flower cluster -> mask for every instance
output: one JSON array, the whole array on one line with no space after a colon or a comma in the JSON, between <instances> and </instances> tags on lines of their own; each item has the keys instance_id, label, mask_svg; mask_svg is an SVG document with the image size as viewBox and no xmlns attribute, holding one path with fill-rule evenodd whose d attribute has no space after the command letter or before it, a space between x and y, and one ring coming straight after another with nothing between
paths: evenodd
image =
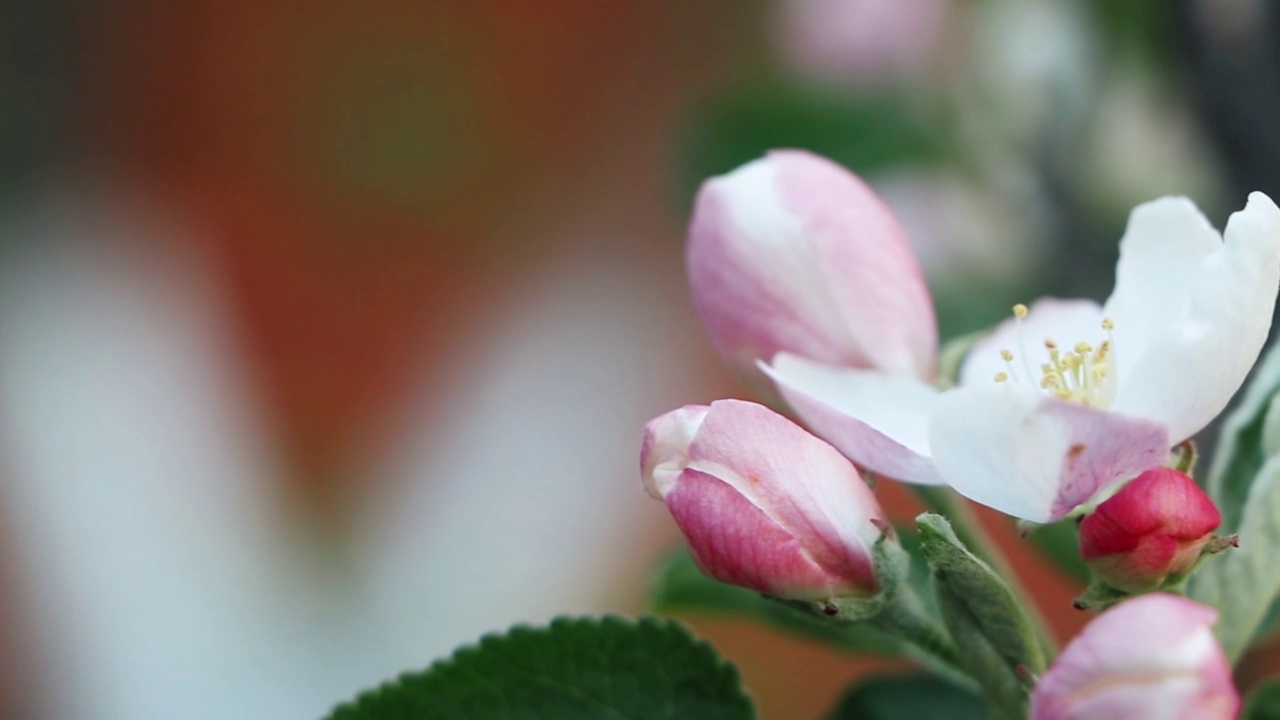
<instances>
[{"instance_id":1,"label":"flower cluster","mask_svg":"<svg viewBox=\"0 0 1280 720\"><path fill-rule=\"evenodd\" d=\"M877 576L873 548L889 526L859 471L912 484L941 486L1014 517L1037 523L1080 517L1080 551L1100 583L1118 596L1177 587L1198 562L1221 518L1212 502L1185 473L1166 467L1171 451L1214 420L1241 386L1266 341L1280 281L1280 210L1265 194L1253 193L1220 235L1188 199L1164 198L1136 207L1121 241L1115 289L1105 303L1047 298L1012 308L1011 316L971 346L954 377L939 377L939 341L930 296L899 220L861 179L831 161L800 151L777 151L704 184L697 197L687 248L688 272L697 309L717 349L767 401L781 400L815 435L759 404L730 400L675 410L648 423L640 462L647 492L665 502L687 539L696 562L709 576L774 596L806 601L875 596L891 583ZM1188 716L1123 710L1148 706L1157 693L1161 707L1195 707L1194 718L1232 717L1239 707L1226 662L1209 631L1215 611L1172 595L1155 594L1123 602L1089 625L1035 686L1032 718Z\"/></svg>"}]
</instances>

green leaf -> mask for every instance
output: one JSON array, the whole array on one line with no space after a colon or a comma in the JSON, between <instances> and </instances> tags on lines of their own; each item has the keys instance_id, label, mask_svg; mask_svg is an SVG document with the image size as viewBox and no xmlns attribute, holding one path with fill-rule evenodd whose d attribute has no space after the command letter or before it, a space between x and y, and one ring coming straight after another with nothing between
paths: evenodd
<instances>
[{"instance_id":1,"label":"green leaf","mask_svg":"<svg viewBox=\"0 0 1280 720\"><path fill-rule=\"evenodd\" d=\"M722 583L709 578L698 569L687 549L682 546L660 567L651 596L651 607L659 613L708 613L744 616L759 620L783 631L822 641L847 651L888 655L901 654L902 646L898 640L863 623L832 623L809 612L801 611L765 597L754 591ZM913 566L913 574L919 571Z\"/></svg>"},{"instance_id":2,"label":"green leaf","mask_svg":"<svg viewBox=\"0 0 1280 720\"><path fill-rule=\"evenodd\" d=\"M676 623L650 618L634 621L608 616L602 619L558 619L543 628L517 627L502 635L491 635L420 672L404 675L335 709L326 720L682 720L701 717L710 720L749 720L756 717L750 701L741 690L736 668L719 658L713 649Z\"/></svg>"},{"instance_id":3,"label":"green leaf","mask_svg":"<svg viewBox=\"0 0 1280 720\"><path fill-rule=\"evenodd\" d=\"M899 676L884 676L867 678L849 688L825 720L918 720L944 717L950 720L987 720L989 711L983 698L970 689L952 683L942 678L925 673Z\"/></svg>"},{"instance_id":4,"label":"green leaf","mask_svg":"<svg viewBox=\"0 0 1280 720\"><path fill-rule=\"evenodd\" d=\"M984 562L969 552L957 538L948 521L940 515L925 513L917 518L924 553L933 572L937 601L943 619L968 667L991 701L1006 717L1020 717L1025 706L1026 694L1020 678L1026 673L1040 674L1044 668L1043 652L1036 638L1032 625L1005 581Z\"/></svg>"},{"instance_id":5,"label":"green leaf","mask_svg":"<svg viewBox=\"0 0 1280 720\"><path fill-rule=\"evenodd\" d=\"M1240 404L1224 421L1214 459L1205 484L1206 491L1215 502L1222 515L1222 532L1234 532L1239 528L1246 500L1255 477L1268 457L1266 446L1276 444L1271 440L1267 440L1267 419L1273 400L1280 388L1280 344L1269 351L1263 361L1259 364ZM1277 427L1274 419L1271 427Z\"/></svg>"},{"instance_id":6,"label":"green leaf","mask_svg":"<svg viewBox=\"0 0 1280 720\"><path fill-rule=\"evenodd\" d=\"M1280 720L1280 681L1273 680L1254 689L1247 697L1244 710L1241 716L1241 720Z\"/></svg>"},{"instance_id":7,"label":"green leaf","mask_svg":"<svg viewBox=\"0 0 1280 720\"><path fill-rule=\"evenodd\" d=\"M1207 560L1189 580L1188 596L1198 601L1215 606L1221 611L1215 631L1229 658L1235 662L1262 628L1272 604L1280 593L1280 563L1276 563L1276 554L1280 549L1280 456L1275 456L1263 465L1246 498L1239 530L1239 547Z\"/></svg>"}]
</instances>

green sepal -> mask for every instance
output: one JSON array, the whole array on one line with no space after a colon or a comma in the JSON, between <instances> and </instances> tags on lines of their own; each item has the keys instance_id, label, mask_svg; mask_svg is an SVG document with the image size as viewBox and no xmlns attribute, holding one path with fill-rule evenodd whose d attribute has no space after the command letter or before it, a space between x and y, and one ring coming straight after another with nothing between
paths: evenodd
<instances>
[{"instance_id":1,"label":"green sepal","mask_svg":"<svg viewBox=\"0 0 1280 720\"><path fill-rule=\"evenodd\" d=\"M779 603L818 616L824 617L836 627L845 626L870 628L901 641L903 650L937 673L963 685L971 684L971 679L958 658L954 646L943 627L934 615L934 608L927 606L913 586L910 554L892 535L886 525L873 548L873 560L877 575L881 582L881 592L871 597L837 597L819 601L804 601L777 599Z\"/></svg>"},{"instance_id":2,"label":"green sepal","mask_svg":"<svg viewBox=\"0 0 1280 720\"><path fill-rule=\"evenodd\" d=\"M910 559L905 549L894 539L890 530L886 526L873 546L872 554L876 577L880 584L880 592L867 598L853 597L843 598L837 597L815 603L815 610L840 621L858 621L878 616L888 603L892 602L907 582L910 566Z\"/></svg>"},{"instance_id":3,"label":"green sepal","mask_svg":"<svg viewBox=\"0 0 1280 720\"><path fill-rule=\"evenodd\" d=\"M1194 478L1194 472L1198 457L1198 451L1194 440L1188 439L1172 448L1167 466Z\"/></svg>"},{"instance_id":4,"label":"green sepal","mask_svg":"<svg viewBox=\"0 0 1280 720\"><path fill-rule=\"evenodd\" d=\"M842 651L863 654L898 655L903 652L902 642L867 624L832 623L825 614L818 612L812 603L799 603L799 608L748 589L723 583L706 576L696 565L687 547L681 545L658 569L650 596L650 608L658 613L683 615L700 614L729 615L748 618L766 624L784 632L822 642Z\"/></svg>"},{"instance_id":5,"label":"green sepal","mask_svg":"<svg viewBox=\"0 0 1280 720\"><path fill-rule=\"evenodd\" d=\"M1115 588L1095 578L1090 583L1084 592L1073 601L1073 606L1079 610L1104 610L1132 596L1129 592Z\"/></svg>"}]
</instances>

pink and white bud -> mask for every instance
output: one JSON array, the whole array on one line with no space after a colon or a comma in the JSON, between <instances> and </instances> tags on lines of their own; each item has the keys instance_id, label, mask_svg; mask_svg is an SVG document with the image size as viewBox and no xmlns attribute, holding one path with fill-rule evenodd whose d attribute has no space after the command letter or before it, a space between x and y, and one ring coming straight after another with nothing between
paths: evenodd
<instances>
[{"instance_id":1,"label":"pink and white bud","mask_svg":"<svg viewBox=\"0 0 1280 720\"><path fill-rule=\"evenodd\" d=\"M1169 576L1178 576L1190 572L1213 533L1221 523L1220 513L1212 501L1189 476L1174 469L1161 467L1145 471L1083 519L1079 528L1081 555L1101 581L1118 589L1136 593L1160 588Z\"/></svg>"},{"instance_id":2,"label":"pink and white bud","mask_svg":"<svg viewBox=\"0 0 1280 720\"><path fill-rule=\"evenodd\" d=\"M936 366L937 342L936 323L928 290L902 228L892 212L861 179L830 160L799 150L774 151L725 175L706 180L698 193L689 232L687 263L694 301L715 345L748 380L761 380L756 360L770 361L782 350L828 365L876 369L931 380Z\"/></svg>"},{"instance_id":3,"label":"pink and white bud","mask_svg":"<svg viewBox=\"0 0 1280 720\"><path fill-rule=\"evenodd\" d=\"M1237 716L1241 698L1232 683L1229 662L1210 629L1219 616L1215 609L1178 596L1156 593L1127 600L1094 619L1073 639L1033 689L1029 715L1030 720L1229 720Z\"/></svg>"},{"instance_id":4,"label":"pink and white bud","mask_svg":"<svg viewBox=\"0 0 1280 720\"><path fill-rule=\"evenodd\" d=\"M880 590L871 552L885 518L875 498L852 464L831 446L762 405L736 400L720 400L708 406L687 406L655 418L647 424L640 458L644 487L653 497L663 500L682 531L698 566L712 578L780 597L802 600L871 596Z\"/></svg>"}]
</instances>

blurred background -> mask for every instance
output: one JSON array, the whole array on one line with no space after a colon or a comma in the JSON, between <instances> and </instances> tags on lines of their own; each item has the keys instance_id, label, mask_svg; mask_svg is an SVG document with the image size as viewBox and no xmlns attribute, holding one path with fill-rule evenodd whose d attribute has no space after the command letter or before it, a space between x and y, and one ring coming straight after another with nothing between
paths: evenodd
<instances>
[{"instance_id":1,"label":"blurred background","mask_svg":"<svg viewBox=\"0 0 1280 720\"><path fill-rule=\"evenodd\" d=\"M642 422L677 405L744 393L701 334L682 275L683 228L697 183L778 147L809 147L866 175L901 215L932 284L945 337L982 327L1039 294L1104 296L1128 209L1159 194L1189 194L1219 226L1250 190L1280 191L1280 10L1260 0L700 0L290 1L20 0L0 5L0 717L41 719L314 718L363 687L441 657L485 632L562 613L641 612L651 570L679 541L666 512L640 490L635 461ZM765 718L818 718L848 679L884 662L836 654L746 622L685 616L740 666ZM1003 518L985 515L1069 637L1085 620L1066 607L1079 585L1038 560ZM896 515L911 517L910 495L886 482L879 491Z\"/></svg>"}]
</instances>

